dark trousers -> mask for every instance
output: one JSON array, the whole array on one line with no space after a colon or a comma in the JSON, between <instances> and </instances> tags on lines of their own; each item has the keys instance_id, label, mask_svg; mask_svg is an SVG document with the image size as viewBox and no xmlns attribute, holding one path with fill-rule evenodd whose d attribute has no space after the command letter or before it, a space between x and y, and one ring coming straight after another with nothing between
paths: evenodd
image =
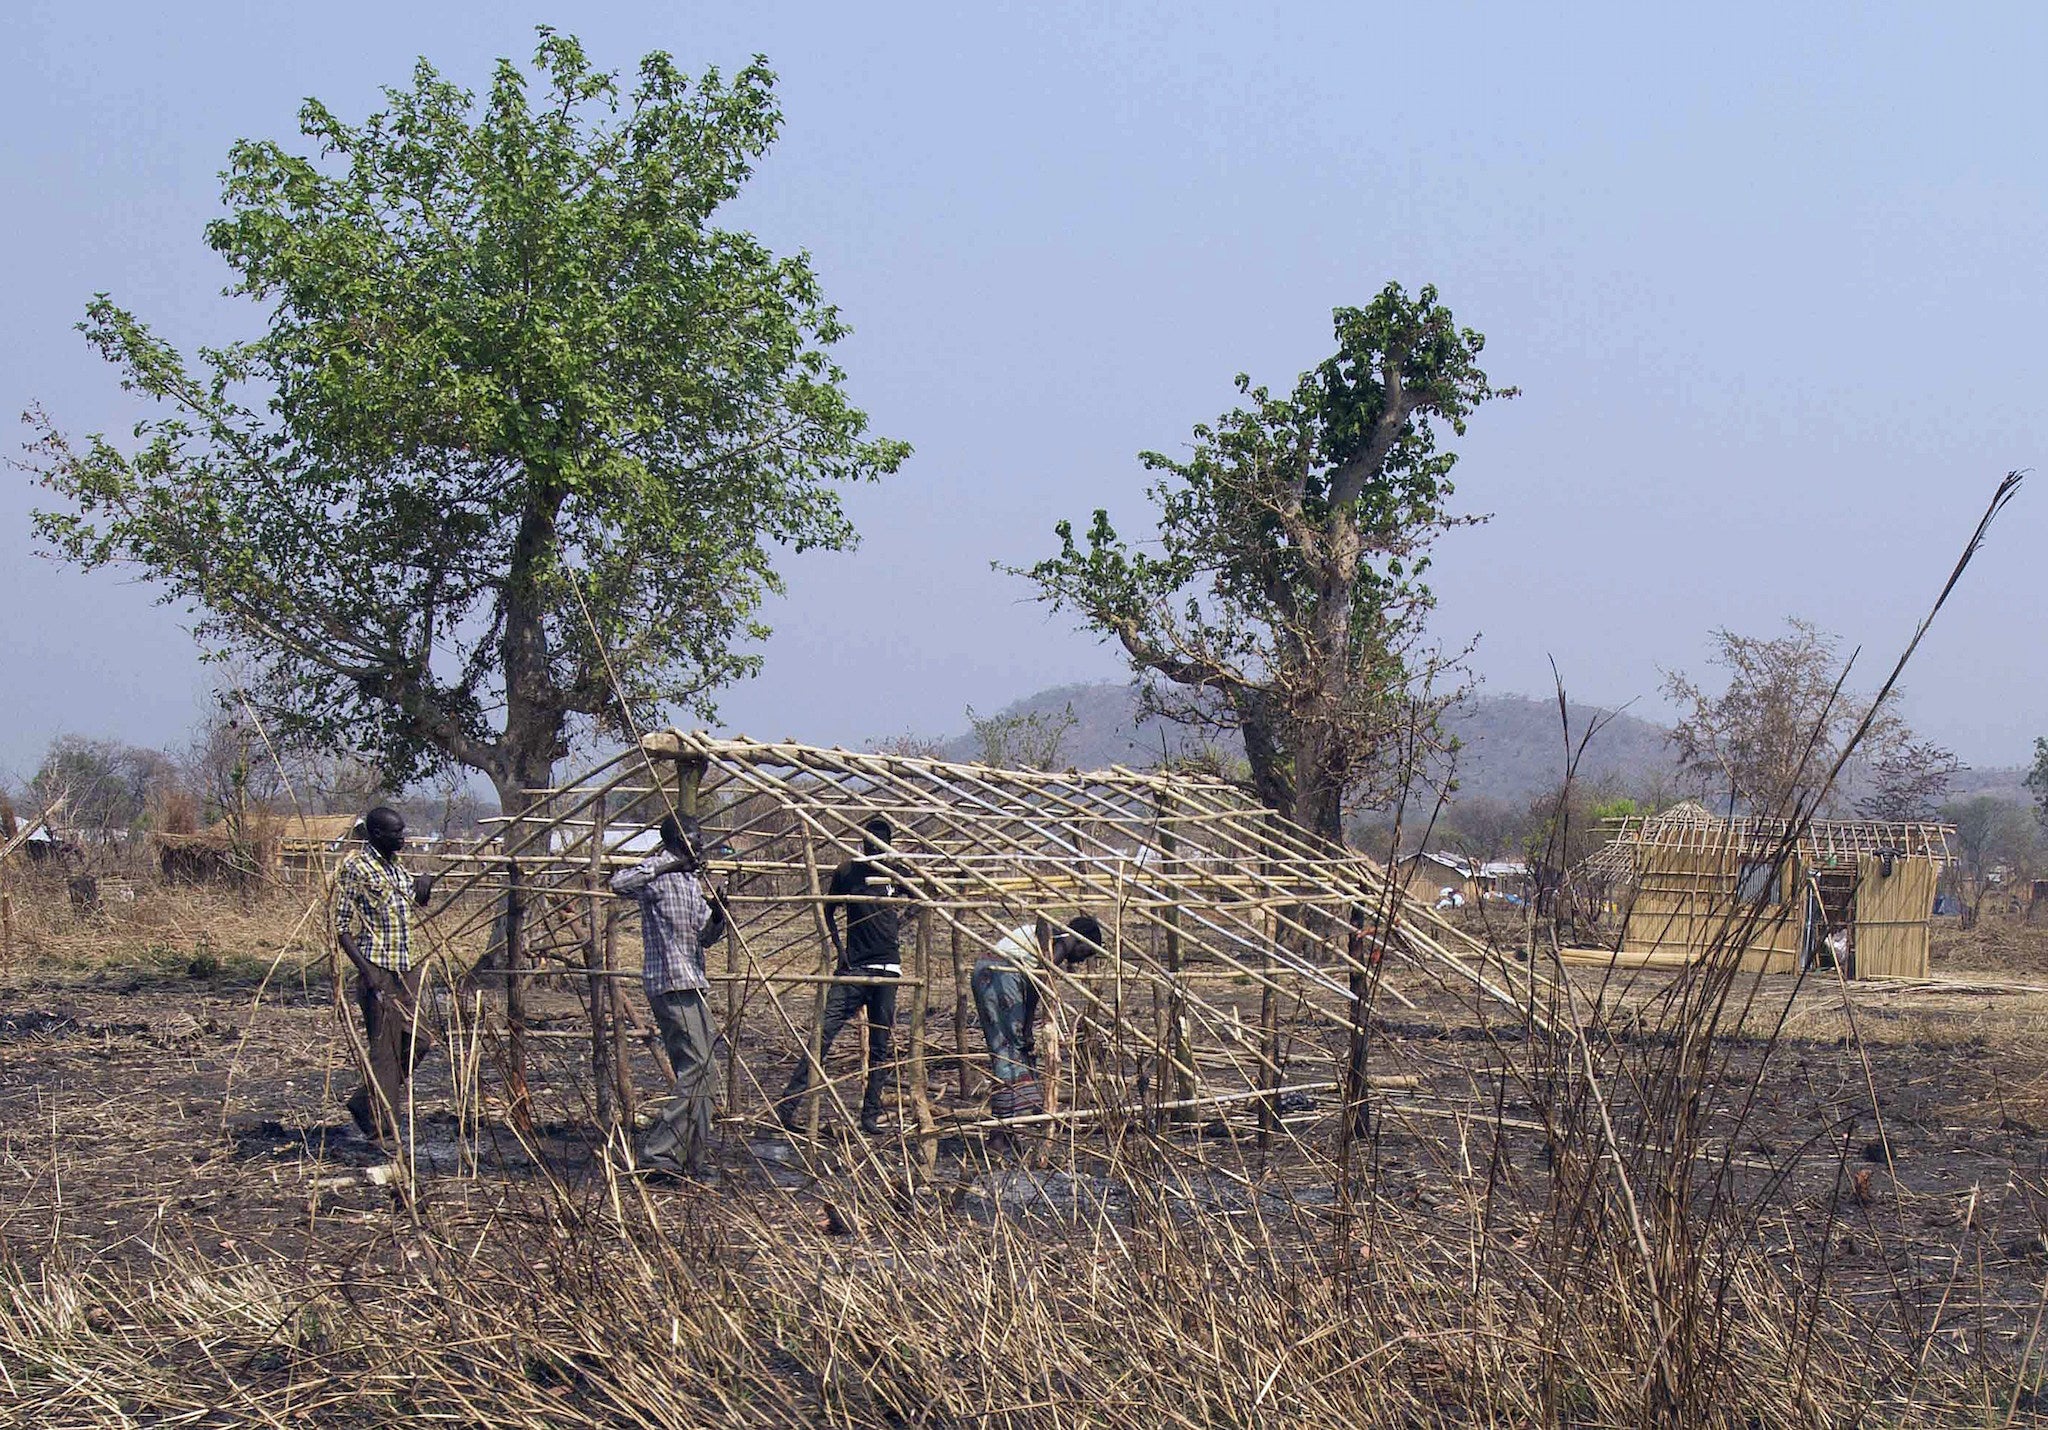
<instances>
[{"instance_id":1,"label":"dark trousers","mask_svg":"<svg viewBox=\"0 0 2048 1430\"><path fill-rule=\"evenodd\" d=\"M364 1027L369 1079L352 1094L347 1105L352 1118L367 1137L395 1136L401 1131L405 1113L404 1090L427 1030L414 1027L420 972L417 968L402 976L372 964L366 973L359 968L354 988Z\"/></svg>"},{"instance_id":2,"label":"dark trousers","mask_svg":"<svg viewBox=\"0 0 2048 1430\"><path fill-rule=\"evenodd\" d=\"M868 1072L861 1108L862 1121L872 1121L880 1116L883 1092L891 1081L891 1045L898 987L894 984L834 985L829 989L820 1039L820 1061L856 1010L865 1009L868 1041ZM787 1122L795 1115L798 1100L809 1087L809 1061L807 1055L798 1060L778 1104L778 1114ZM848 970L855 976L866 976L863 969Z\"/></svg>"},{"instance_id":3,"label":"dark trousers","mask_svg":"<svg viewBox=\"0 0 2048 1430\"><path fill-rule=\"evenodd\" d=\"M715 1034L706 994L698 989L650 994L650 1004L675 1077L672 1099L641 1141L640 1159L658 1167L695 1173L703 1170L713 1134L713 1120L717 1075Z\"/></svg>"}]
</instances>

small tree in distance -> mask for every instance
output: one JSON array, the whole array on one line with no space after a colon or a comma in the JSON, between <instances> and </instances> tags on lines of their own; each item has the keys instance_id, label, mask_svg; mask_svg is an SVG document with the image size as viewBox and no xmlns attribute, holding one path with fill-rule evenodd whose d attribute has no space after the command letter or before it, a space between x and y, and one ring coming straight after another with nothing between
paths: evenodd
<instances>
[{"instance_id":1,"label":"small tree in distance","mask_svg":"<svg viewBox=\"0 0 2048 1430\"><path fill-rule=\"evenodd\" d=\"M1336 840L1345 804L1378 775L1398 789L1406 775L1384 767L1389 750L1417 743L1402 736L1433 728L1444 701L1433 692L1433 675L1443 664L1425 646L1423 621L1434 600L1421 579L1434 538L1463 519L1449 509L1455 453L1438 449L1439 429L1462 435L1469 414L1497 393L1477 363L1485 339L1458 326L1431 286L1412 297L1391 283L1367 307L1335 310L1336 352L1279 396L1238 376L1242 405L1194 431L1192 450L1184 459L1146 451L1139 460L1160 478L1147 491L1158 513L1158 555L1128 543L1098 509L1084 537L1060 521L1058 553L1025 571L1044 601L1123 647L1154 712L1204 731L1242 734L1254 791L1265 804Z\"/></svg>"},{"instance_id":2,"label":"small tree in distance","mask_svg":"<svg viewBox=\"0 0 2048 1430\"><path fill-rule=\"evenodd\" d=\"M1713 695L1684 673L1666 672L1662 693L1683 712L1671 735L1681 771L1711 807L1725 808L1729 799L1752 814L1777 814L1821 798L1823 784L1868 707L1868 700L1839 687L1838 638L1803 620L1788 617L1785 635L1758 638L1717 629L1708 663L1726 673L1723 688ZM1892 692L1867 735L1863 753L1876 757L1901 747L1911 738L1895 709L1897 692ZM1834 808L1843 798L1838 790L1829 790L1824 804Z\"/></svg>"},{"instance_id":3,"label":"small tree in distance","mask_svg":"<svg viewBox=\"0 0 2048 1430\"><path fill-rule=\"evenodd\" d=\"M1065 765L1065 743L1078 720L1070 702L1060 711L1029 711L1016 714L979 717L969 706L966 713L977 747L977 759L990 766L1050 771Z\"/></svg>"},{"instance_id":4,"label":"small tree in distance","mask_svg":"<svg viewBox=\"0 0 2048 1430\"><path fill-rule=\"evenodd\" d=\"M1930 820L1947 796L1956 776L1965 769L1954 752L1930 740L1901 739L1881 750L1871 762L1872 791L1857 802L1857 812L1865 818L1898 822Z\"/></svg>"},{"instance_id":5,"label":"small tree in distance","mask_svg":"<svg viewBox=\"0 0 2048 1430\"><path fill-rule=\"evenodd\" d=\"M2036 737L2033 763L2024 781L2025 786L2034 797L2036 820L2044 829L2048 829L2048 739Z\"/></svg>"}]
</instances>

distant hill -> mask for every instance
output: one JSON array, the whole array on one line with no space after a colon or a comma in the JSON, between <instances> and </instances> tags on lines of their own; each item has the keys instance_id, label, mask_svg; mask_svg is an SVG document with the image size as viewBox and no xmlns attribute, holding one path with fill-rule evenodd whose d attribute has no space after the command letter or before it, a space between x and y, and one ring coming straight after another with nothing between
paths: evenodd
<instances>
[{"instance_id":1,"label":"distant hill","mask_svg":"<svg viewBox=\"0 0 2048 1430\"><path fill-rule=\"evenodd\" d=\"M1455 710L1445 724L1463 745L1458 772L1459 789L1467 796L1523 802L1557 785L1563 776L1564 752L1555 703L1512 695L1481 695ZM1079 768L1100 768L1115 764L1142 767L1158 764L1163 749L1176 752L1191 743L1184 729L1154 719L1140 722L1135 684L1102 682L1060 686L1038 692L993 713L1004 717L1072 710L1076 721L1064 744L1065 761ZM1671 767L1666 730L1659 725L1624 714L1614 717L1594 740L1580 766L1581 779L1597 783L1611 780L1632 787ZM947 738L942 745L947 757L970 760L980 754L972 733ZM1570 713L1574 739L1599 712L1593 707L1572 705Z\"/></svg>"},{"instance_id":2,"label":"distant hill","mask_svg":"<svg viewBox=\"0 0 2048 1430\"><path fill-rule=\"evenodd\" d=\"M1555 701L1508 694L1480 694L1452 711L1444 724L1462 744L1457 770L1458 798L1485 799L1518 806L1556 789L1563 777L1566 754ZM1085 770L1119 764L1139 768L1157 765L1163 749L1176 752L1193 743L1182 728L1155 719L1139 722L1136 685L1111 681L1055 686L991 713L1001 717L1072 710L1076 721L1062 748L1066 763ZM1624 713L1612 715L1588 746L1577 772L1583 786L1637 794L1664 788L1677 797L1668 727ZM2032 801L2023 785L2024 767L1968 769L1955 778L1950 798L1987 794L2024 804ZM1573 703L1569 708L1571 737L1575 743L1593 720L1608 715L1598 707ZM941 745L948 758L975 759L980 752L972 732L946 738ZM1850 799L1855 799L1861 773L1852 767L1844 782Z\"/></svg>"},{"instance_id":3,"label":"distant hill","mask_svg":"<svg viewBox=\"0 0 2048 1430\"><path fill-rule=\"evenodd\" d=\"M1158 765L1163 752L1179 752L1192 743L1182 728L1155 718L1139 723L1137 686L1115 681L1057 686L1035 693L994 712L976 712L1001 718L1037 714L1056 715L1071 707L1076 722L1062 745L1066 763L1081 769L1099 769L1118 764L1138 768ZM974 735L970 731L947 738L942 745L947 758L967 760L978 758L981 752Z\"/></svg>"}]
</instances>

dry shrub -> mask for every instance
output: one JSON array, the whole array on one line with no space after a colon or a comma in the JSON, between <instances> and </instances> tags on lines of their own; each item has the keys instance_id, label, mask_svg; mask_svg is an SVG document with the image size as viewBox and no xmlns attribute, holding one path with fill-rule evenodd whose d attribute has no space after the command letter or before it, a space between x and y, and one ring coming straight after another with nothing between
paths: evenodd
<instances>
[{"instance_id":1,"label":"dry shrub","mask_svg":"<svg viewBox=\"0 0 2048 1430\"><path fill-rule=\"evenodd\" d=\"M162 833L184 835L196 833L200 828L199 801L189 790L177 785L162 785L152 790L149 800L149 822L152 828Z\"/></svg>"}]
</instances>

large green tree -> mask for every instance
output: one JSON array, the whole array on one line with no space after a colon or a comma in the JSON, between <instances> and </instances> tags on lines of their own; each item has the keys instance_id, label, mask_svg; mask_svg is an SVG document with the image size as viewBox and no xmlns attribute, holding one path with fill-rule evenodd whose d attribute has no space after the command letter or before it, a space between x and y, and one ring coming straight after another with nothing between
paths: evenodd
<instances>
[{"instance_id":1,"label":"large green tree","mask_svg":"<svg viewBox=\"0 0 2048 1430\"><path fill-rule=\"evenodd\" d=\"M31 463L63 505L36 517L48 549L85 567L132 566L197 615L203 640L254 659L257 698L290 742L351 749L375 759L394 786L454 762L487 774L507 808L549 775L579 729L623 729L626 705L645 716L672 705L709 715L712 692L755 667L761 599L778 587L773 548L845 547L854 540L837 488L896 469L909 448L871 437L828 352L847 331L803 256L777 257L753 236L715 222L775 137L781 119L765 64L689 79L665 53L646 56L630 89L591 66L577 41L543 29L531 72L502 61L481 98L422 63L367 121L351 125L314 100L299 117L310 154L265 141L235 144L224 179L227 214L205 232L267 322L257 339L199 352L196 366L102 294L81 327L132 389L169 410L137 427L135 443L73 442L38 411Z\"/></svg>"},{"instance_id":2,"label":"large green tree","mask_svg":"<svg viewBox=\"0 0 2048 1430\"><path fill-rule=\"evenodd\" d=\"M1044 600L1122 645L1156 710L1173 718L1242 735L1255 791L1267 805L1332 838L1340 838L1344 802L1380 773L1417 719L1416 685L1432 661L1423 651L1423 623L1433 598L1421 578L1433 539L1460 519L1449 510L1455 453L1438 448L1439 428L1462 435L1469 413L1496 393L1477 363L1484 337L1458 326L1432 286L1411 297L1392 283L1366 307L1335 310L1336 351L1279 397L1239 375L1244 404L1195 430L1191 453L1182 459L1147 451L1139 460L1160 478L1147 490L1159 514L1156 553L1126 542L1099 509L1084 540L1062 521L1059 553L1027 570Z\"/></svg>"}]
</instances>

